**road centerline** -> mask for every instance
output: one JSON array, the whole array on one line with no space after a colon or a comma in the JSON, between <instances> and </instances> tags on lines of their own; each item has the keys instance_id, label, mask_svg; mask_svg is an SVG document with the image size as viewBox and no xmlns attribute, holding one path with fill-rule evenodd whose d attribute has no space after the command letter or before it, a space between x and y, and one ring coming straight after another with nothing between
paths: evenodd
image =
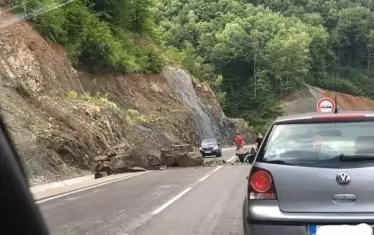
<instances>
[{"instance_id":1,"label":"road centerline","mask_svg":"<svg viewBox=\"0 0 374 235\"><path fill-rule=\"evenodd\" d=\"M209 174L206 175L198 180L199 183L203 181L209 177L211 175Z\"/></svg>"},{"instance_id":2,"label":"road centerline","mask_svg":"<svg viewBox=\"0 0 374 235\"><path fill-rule=\"evenodd\" d=\"M236 157L236 155L233 156L226 161L229 162L233 161Z\"/></svg>"},{"instance_id":3,"label":"road centerline","mask_svg":"<svg viewBox=\"0 0 374 235\"><path fill-rule=\"evenodd\" d=\"M151 213L154 215L159 213L176 201L193 188L190 187L188 188L187 188L171 199L154 211Z\"/></svg>"},{"instance_id":4,"label":"road centerline","mask_svg":"<svg viewBox=\"0 0 374 235\"><path fill-rule=\"evenodd\" d=\"M180 192L180 193L172 198L162 205L152 212L152 215L155 215L159 213L164 210L175 202L190 191L191 190L197 185L202 182L214 173L221 169L224 166L218 166L212 171L204 176L194 183L189 187Z\"/></svg>"}]
</instances>

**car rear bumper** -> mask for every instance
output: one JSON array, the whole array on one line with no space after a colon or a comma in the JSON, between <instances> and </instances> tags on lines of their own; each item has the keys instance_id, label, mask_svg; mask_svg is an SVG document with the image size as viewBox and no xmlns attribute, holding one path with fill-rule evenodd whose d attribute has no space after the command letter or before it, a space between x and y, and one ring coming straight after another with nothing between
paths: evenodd
<instances>
[{"instance_id":1,"label":"car rear bumper","mask_svg":"<svg viewBox=\"0 0 374 235\"><path fill-rule=\"evenodd\" d=\"M374 213L338 213L285 213L280 210L277 201L258 201L249 203L246 199L243 204L243 218L245 234L256 235L271 235L275 234L280 235L310 235L309 230L309 225L340 225L344 224L355 225L362 223L366 223L370 225L374 228Z\"/></svg>"},{"instance_id":2,"label":"car rear bumper","mask_svg":"<svg viewBox=\"0 0 374 235\"><path fill-rule=\"evenodd\" d=\"M247 228L245 228L245 235L310 235L309 228L308 230L308 225L304 224L297 225L281 224L272 225L266 224L254 224L249 221L249 223L247 223L243 226L247 226ZM373 232L374 230L374 225L370 225L373 227Z\"/></svg>"},{"instance_id":3,"label":"car rear bumper","mask_svg":"<svg viewBox=\"0 0 374 235\"><path fill-rule=\"evenodd\" d=\"M209 152L203 151L205 150L200 150L200 153L205 156L209 156L216 155L220 154L220 150L213 150Z\"/></svg>"},{"instance_id":4,"label":"car rear bumper","mask_svg":"<svg viewBox=\"0 0 374 235\"><path fill-rule=\"evenodd\" d=\"M331 223L335 224L343 221L347 223L359 223L366 222L364 223L374 224L374 213L293 213L285 212L281 211L276 200L256 200L248 202L248 214L252 220L267 221L271 221L278 222L276 221L292 222L296 221L309 223L312 222L327 223Z\"/></svg>"},{"instance_id":5,"label":"car rear bumper","mask_svg":"<svg viewBox=\"0 0 374 235\"><path fill-rule=\"evenodd\" d=\"M305 226L285 225L270 225L252 224L248 224L248 223L245 225L249 227L246 230L245 235L310 235L306 230Z\"/></svg>"}]
</instances>

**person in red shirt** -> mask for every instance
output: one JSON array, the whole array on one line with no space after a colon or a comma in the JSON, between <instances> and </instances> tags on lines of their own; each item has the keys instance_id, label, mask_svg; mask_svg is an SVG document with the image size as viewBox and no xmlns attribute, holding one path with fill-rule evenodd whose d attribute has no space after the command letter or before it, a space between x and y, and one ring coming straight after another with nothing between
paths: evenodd
<instances>
[{"instance_id":1,"label":"person in red shirt","mask_svg":"<svg viewBox=\"0 0 374 235\"><path fill-rule=\"evenodd\" d=\"M244 146L244 138L245 137L241 136L238 132L235 139L236 148L237 150L243 148Z\"/></svg>"}]
</instances>

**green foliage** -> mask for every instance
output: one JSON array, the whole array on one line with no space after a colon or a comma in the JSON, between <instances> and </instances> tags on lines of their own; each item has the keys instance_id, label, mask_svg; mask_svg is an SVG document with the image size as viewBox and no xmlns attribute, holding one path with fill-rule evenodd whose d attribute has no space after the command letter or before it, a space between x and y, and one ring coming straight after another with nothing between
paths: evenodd
<instances>
[{"instance_id":1,"label":"green foliage","mask_svg":"<svg viewBox=\"0 0 374 235\"><path fill-rule=\"evenodd\" d=\"M245 118L257 130L263 131L272 119L281 113L278 107L278 101L301 86L304 82L329 89L374 98L374 1L358 0L211 0L76 0L34 17L32 12L59 2L56 0L14 0L18 12L25 14L34 21L39 30L48 38L65 46L74 64L108 69L118 72L161 72L163 60L180 64L196 77L212 85L223 108L227 115Z\"/></svg>"},{"instance_id":2,"label":"green foliage","mask_svg":"<svg viewBox=\"0 0 374 235\"><path fill-rule=\"evenodd\" d=\"M94 95L88 94L90 93L79 94L75 91L71 91L67 93L67 98L75 102L78 102L92 104L105 107L113 111L117 111L118 112L122 110L117 106L117 104L113 102L108 99L108 94L102 94L98 93Z\"/></svg>"},{"instance_id":3,"label":"green foliage","mask_svg":"<svg viewBox=\"0 0 374 235\"><path fill-rule=\"evenodd\" d=\"M68 1L64 4L56 0L20 0L14 2L16 11L20 13L25 14L34 22L41 33L49 39L65 46L74 65L82 65L88 68L94 67L122 73L145 72L160 72L162 67L162 61L151 47L137 42L137 35L140 35L144 41L152 42L152 36L156 35L153 31L154 25L153 17L151 13L153 8L152 1L148 0L128 1L130 0L93 0L89 1L85 0Z\"/></svg>"},{"instance_id":4,"label":"green foliage","mask_svg":"<svg viewBox=\"0 0 374 235\"><path fill-rule=\"evenodd\" d=\"M321 87L353 94L373 97L374 84L373 73L374 25L373 4L368 6L369 1L329 0L310 0L306 1L294 0L217 0L157 0L156 22L160 27L166 46L180 52L187 68L195 75L213 85L220 103L228 115L243 117L259 131L263 131L273 118L281 113L277 104L280 99L301 86L305 82ZM193 58L193 62L185 62ZM206 67L212 68L206 71Z\"/></svg>"}]
</instances>

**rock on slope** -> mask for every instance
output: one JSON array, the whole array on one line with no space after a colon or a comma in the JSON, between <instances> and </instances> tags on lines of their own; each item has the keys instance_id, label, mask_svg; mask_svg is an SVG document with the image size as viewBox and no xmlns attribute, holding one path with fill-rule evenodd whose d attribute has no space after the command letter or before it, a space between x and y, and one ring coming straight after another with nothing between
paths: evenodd
<instances>
[{"instance_id":1,"label":"rock on slope","mask_svg":"<svg viewBox=\"0 0 374 235\"><path fill-rule=\"evenodd\" d=\"M200 139L193 117L186 107L178 98L163 74L157 75L146 75L138 74L129 76L95 75L77 71L71 65L63 49L45 40L25 21L0 29L0 111L5 120L23 162L31 184L35 184L65 179L92 172L94 158L112 146L126 142L130 142L141 155L160 156L160 145L166 145L186 143L198 143ZM222 111L215 100L213 105L218 111L209 113L209 118L214 120L216 133L224 143L229 143L237 127L246 128L222 117ZM1 15L0 21L4 22L9 16L9 12ZM204 100L206 107L212 101ZM222 125L216 123L227 123Z\"/></svg>"}]
</instances>

